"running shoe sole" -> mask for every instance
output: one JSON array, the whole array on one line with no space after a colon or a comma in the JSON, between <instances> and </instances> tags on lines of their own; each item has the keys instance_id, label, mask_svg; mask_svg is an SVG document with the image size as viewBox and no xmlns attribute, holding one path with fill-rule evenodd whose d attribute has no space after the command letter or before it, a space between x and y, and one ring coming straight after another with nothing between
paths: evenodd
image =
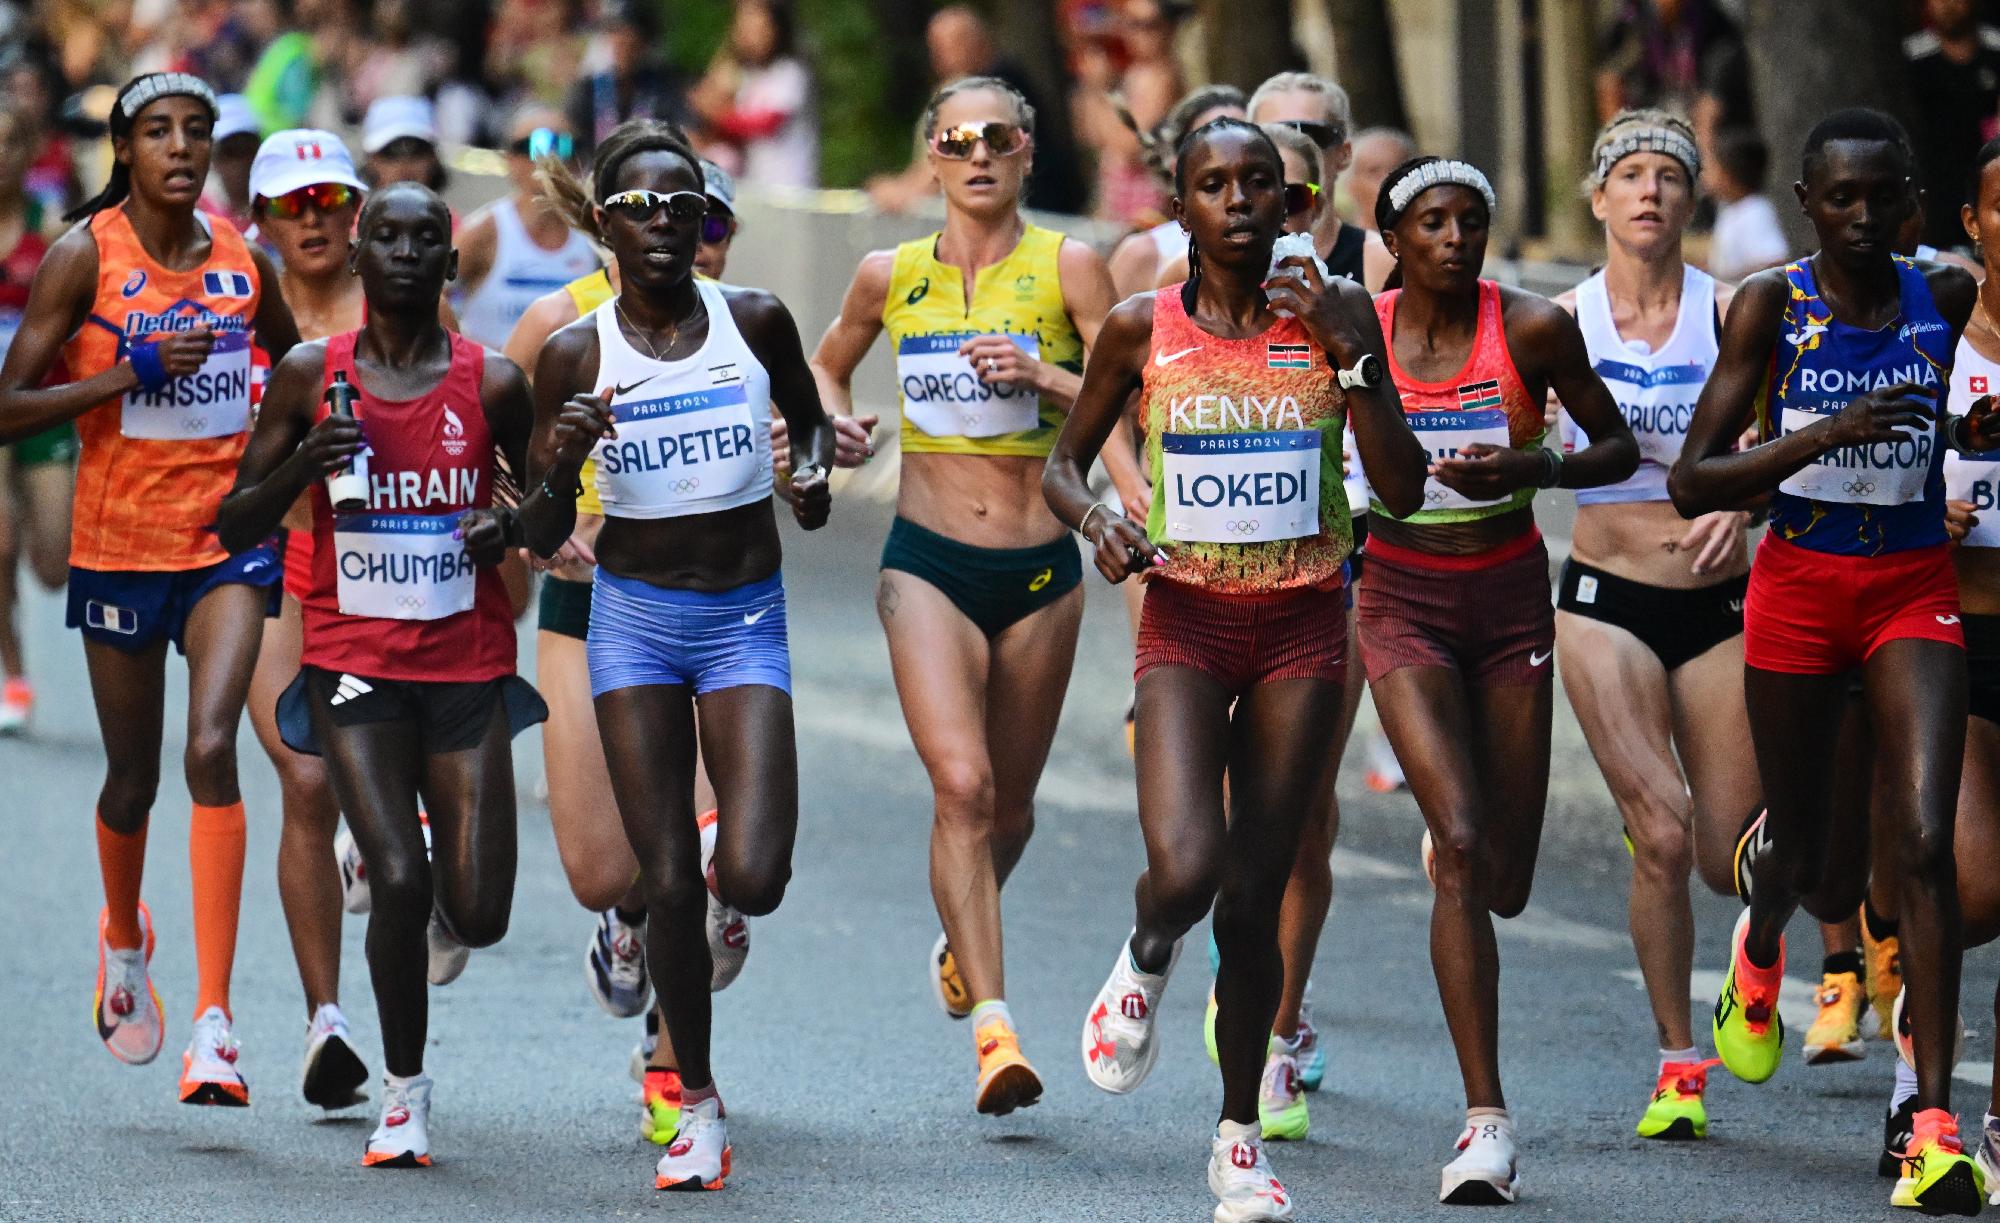
<instances>
[{"instance_id":1,"label":"running shoe sole","mask_svg":"<svg viewBox=\"0 0 2000 1223\"><path fill-rule=\"evenodd\" d=\"M622 1019L642 1016L652 1004L650 983L645 991L638 1007L628 1011L621 1011L614 1006L610 996L608 974L600 968L600 953L599 940L594 932L592 939L586 951L584 966L587 990L603 1011L612 1017Z\"/></svg>"},{"instance_id":2,"label":"running shoe sole","mask_svg":"<svg viewBox=\"0 0 2000 1223\"><path fill-rule=\"evenodd\" d=\"M302 1093L306 1102L329 1111L353 1106L367 1099L358 1089L369 1079L367 1069L353 1049L338 1036L331 1036L307 1059L302 1078Z\"/></svg>"},{"instance_id":3,"label":"running shoe sole","mask_svg":"<svg viewBox=\"0 0 2000 1223\"><path fill-rule=\"evenodd\" d=\"M1441 1204L1462 1205L1510 1205L1517 1200L1519 1179L1518 1175L1503 1185L1481 1179L1469 1179L1462 1181L1441 1195L1440 1200Z\"/></svg>"},{"instance_id":4,"label":"running shoe sole","mask_svg":"<svg viewBox=\"0 0 2000 1223\"><path fill-rule=\"evenodd\" d=\"M193 1084L182 1084L180 1102L188 1105L230 1107L248 1107L247 1088L235 1085L204 1081Z\"/></svg>"},{"instance_id":5,"label":"running shoe sole","mask_svg":"<svg viewBox=\"0 0 2000 1223\"><path fill-rule=\"evenodd\" d=\"M1657 1133L1639 1135L1654 1141L1693 1141L1705 1138L1705 1130L1697 1127L1693 1119L1686 1117L1678 1117Z\"/></svg>"},{"instance_id":6,"label":"running shoe sole","mask_svg":"<svg viewBox=\"0 0 2000 1223\"><path fill-rule=\"evenodd\" d=\"M1926 1215L1978 1216L1983 1205L1983 1196L1974 1165L1968 1160L1952 1167L1922 1192L1913 1196L1916 1208Z\"/></svg>"},{"instance_id":7,"label":"running shoe sole","mask_svg":"<svg viewBox=\"0 0 2000 1223\"><path fill-rule=\"evenodd\" d=\"M427 1154L417 1154L410 1151L394 1155L378 1155L371 1153L365 1153L362 1163L364 1167L377 1168L427 1168L432 1166L432 1158Z\"/></svg>"},{"instance_id":8,"label":"running shoe sole","mask_svg":"<svg viewBox=\"0 0 2000 1223\"><path fill-rule=\"evenodd\" d=\"M1768 842L1762 833L1768 811L1761 809L1747 818L1739 833L1732 855L1732 875L1737 896L1742 903L1749 904L1752 885L1752 872L1756 854Z\"/></svg>"},{"instance_id":9,"label":"running shoe sole","mask_svg":"<svg viewBox=\"0 0 2000 1223\"><path fill-rule=\"evenodd\" d=\"M1865 1043L1858 1039L1852 1042L1835 1045L1819 1046L1807 1046L1804 1050L1804 1063L1812 1066L1837 1064L1865 1060Z\"/></svg>"},{"instance_id":10,"label":"running shoe sole","mask_svg":"<svg viewBox=\"0 0 2000 1223\"><path fill-rule=\"evenodd\" d=\"M727 1178L732 1172L732 1148L726 1145L722 1154L720 1175L712 1181L705 1182L698 1177L692 1177L677 1181L673 1181L664 1176L656 1176L656 1189L662 1191L680 1192L697 1191L715 1191L723 1189Z\"/></svg>"},{"instance_id":11,"label":"running shoe sole","mask_svg":"<svg viewBox=\"0 0 2000 1223\"><path fill-rule=\"evenodd\" d=\"M1043 1093L1043 1084L1032 1067L1022 1061L1001 1067L980 1088L976 1102L976 1111L982 1115L1005 1116L1020 1108L1030 1107L1037 1103Z\"/></svg>"}]
</instances>

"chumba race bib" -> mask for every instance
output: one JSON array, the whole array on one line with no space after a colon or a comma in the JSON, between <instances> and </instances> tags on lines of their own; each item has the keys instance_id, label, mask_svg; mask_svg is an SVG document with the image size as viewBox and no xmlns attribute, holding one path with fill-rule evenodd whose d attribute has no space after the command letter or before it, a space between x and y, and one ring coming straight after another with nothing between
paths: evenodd
<instances>
[{"instance_id":1,"label":"chumba race bib","mask_svg":"<svg viewBox=\"0 0 2000 1223\"><path fill-rule=\"evenodd\" d=\"M361 514L337 516L334 535L339 609L343 614L401 620L437 620L472 609L476 591L476 569L455 533L462 511L443 515Z\"/></svg>"}]
</instances>

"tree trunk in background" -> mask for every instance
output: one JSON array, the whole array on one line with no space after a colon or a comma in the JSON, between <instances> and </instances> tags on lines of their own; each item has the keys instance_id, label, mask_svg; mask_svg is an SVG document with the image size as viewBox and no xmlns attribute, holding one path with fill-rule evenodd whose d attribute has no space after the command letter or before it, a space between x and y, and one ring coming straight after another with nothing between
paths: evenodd
<instances>
[{"instance_id":1,"label":"tree trunk in background","mask_svg":"<svg viewBox=\"0 0 2000 1223\"><path fill-rule=\"evenodd\" d=\"M1249 91L1274 73L1305 68L1305 61L1291 40L1292 17L1290 0L1199 0L1195 8L1209 36L1206 41L1210 80L1234 84ZM1346 38L1345 29L1336 31L1337 37Z\"/></svg>"},{"instance_id":2,"label":"tree trunk in background","mask_svg":"<svg viewBox=\"0 0 2000 1223\"><path fill-rule=\"evenodd\" d=\"M1823 0L1749 0L1745 23L1758 125L1771 150L1769 191L1796 249L1810 250L1815 240L1809 224L1792 204L1790 185L1797 177L1805 139L1818 119L1838 108L1864 105L1886 110L1908 123L1907 79L1901 50L1903 8L1887 3L1827 3Z\"/></svg>"},{"instance_id":3,"label":"tree trunk in background","mask_svg":"<svg viewBox=\"0 0 2000 1223\"><path fill-rule=\"evenodd\" d=\"M1349 93L1357 127L1386 126L1406 129L1408 125L1396 64L1392 29L1385 0L1325 0L1325 7L1334 28L1338 80Z\"/></svg>"}]
</instances>

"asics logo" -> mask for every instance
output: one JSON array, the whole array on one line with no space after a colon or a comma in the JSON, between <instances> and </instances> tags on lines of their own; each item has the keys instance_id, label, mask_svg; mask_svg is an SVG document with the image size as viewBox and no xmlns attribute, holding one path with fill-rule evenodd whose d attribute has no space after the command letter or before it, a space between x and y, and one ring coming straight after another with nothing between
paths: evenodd
<instances>
[{"instance_id":1,"label":"asics logo","mask_svg":"<svg viewBox=\"0 0 2000 1223\"><path fill-rule=\"evenodd\" d=\"M338 680L335 693L329 703L335 706L343 704L350 700L373 691L373 687L363 680L350 674L343 674Z\"/></svg>"},{"instance_id":2,"label":"asics logo","mask_svg":"<svg viewBox=\"0 0 2000 1223\"><path fill-rule=\"evenodd\" d=\"M752 626L756 624L772 609L769 605L752 613L745 613L742 618L745 626Z\"/></svg>"},{"instance_id":3,"label":"asics logo","mask_svg":"<svg viewBox=\"0 0 2000 1223\"><path fill-rule=\"evenodd\" d=\"M1135 991L1122 996L1120 1006L1121 1014L1128 1019L1139 1021L1145 1020L1150 1010L1143 994Z\"/></svg>"},{"instance_id":4,"label":"asics logo","mask_svg":"<svg viewBox=\"0 0 2000 1223\"><path fill-rule=\"evenodd\" d=\"M1030 592L1037 592L1043 589L1052 579L1052 568L1046 568L1027 584Z\"/></svg>"},{"instance_id":5,"label":"asics logo","mask_svg":"<svg viewBox=\"0 0 2000 1223\"><path fill-rule=\"evenodd\" d=\"M1552 656L1553 650L1543 652L1531 652L1529 657L1530 667L1539 667L1548 661Z\"/></svg>"},{"instance_id":6,"label":"asics logo","mask_svg":"<svg viewBox=\"0 0 2000 1223\"><path fill-rule=\"evenodd\" d=\"M1949 627L1960 624L1960 616L1955 615L1938 615L1934 617L1940 625Z\"/></svg>"},{"instance_id":7,"label":"asics logo","mask_svg":"<svg viewBox=\"0 0 2000 1223\"><path fill-rule=\"evenodd\" d=\"M1257 1150L1244 1143L1237 1143L1232 1145L1230 1156L1232 1165L1238 1168L1248 1170L1255 1168L1257 1161Z\"/></svg>"},{"instance_id":8,"label":"asics logo","mask_svg":"<svg viewBox=\"0 0 2000 1223\"><path fill-rule=\"evenodd\" d=\"M1199 346L1193 346L1173 353L1159 353L1155 355L1155 367L1164 367L1177 361L1198 350Z\"/></svg>"}]
</instances>

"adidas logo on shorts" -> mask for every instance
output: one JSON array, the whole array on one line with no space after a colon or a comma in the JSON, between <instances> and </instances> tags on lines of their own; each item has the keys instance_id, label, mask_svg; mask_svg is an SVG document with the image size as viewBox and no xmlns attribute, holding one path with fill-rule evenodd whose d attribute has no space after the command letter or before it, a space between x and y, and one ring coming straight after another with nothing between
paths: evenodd
<instances>
[{"instance_id":1,"label":"adidas logo on shorts","mask_svg":"<svg viewBox=\"0 0 2000 1223\"><path fill-rule=\"evenodd\" d=\"M329 703L335 707L350 700L373 691L372 686L363 680L350 674L342 674L338 681L336 690Z\"/></svg>"}]
</instances>

